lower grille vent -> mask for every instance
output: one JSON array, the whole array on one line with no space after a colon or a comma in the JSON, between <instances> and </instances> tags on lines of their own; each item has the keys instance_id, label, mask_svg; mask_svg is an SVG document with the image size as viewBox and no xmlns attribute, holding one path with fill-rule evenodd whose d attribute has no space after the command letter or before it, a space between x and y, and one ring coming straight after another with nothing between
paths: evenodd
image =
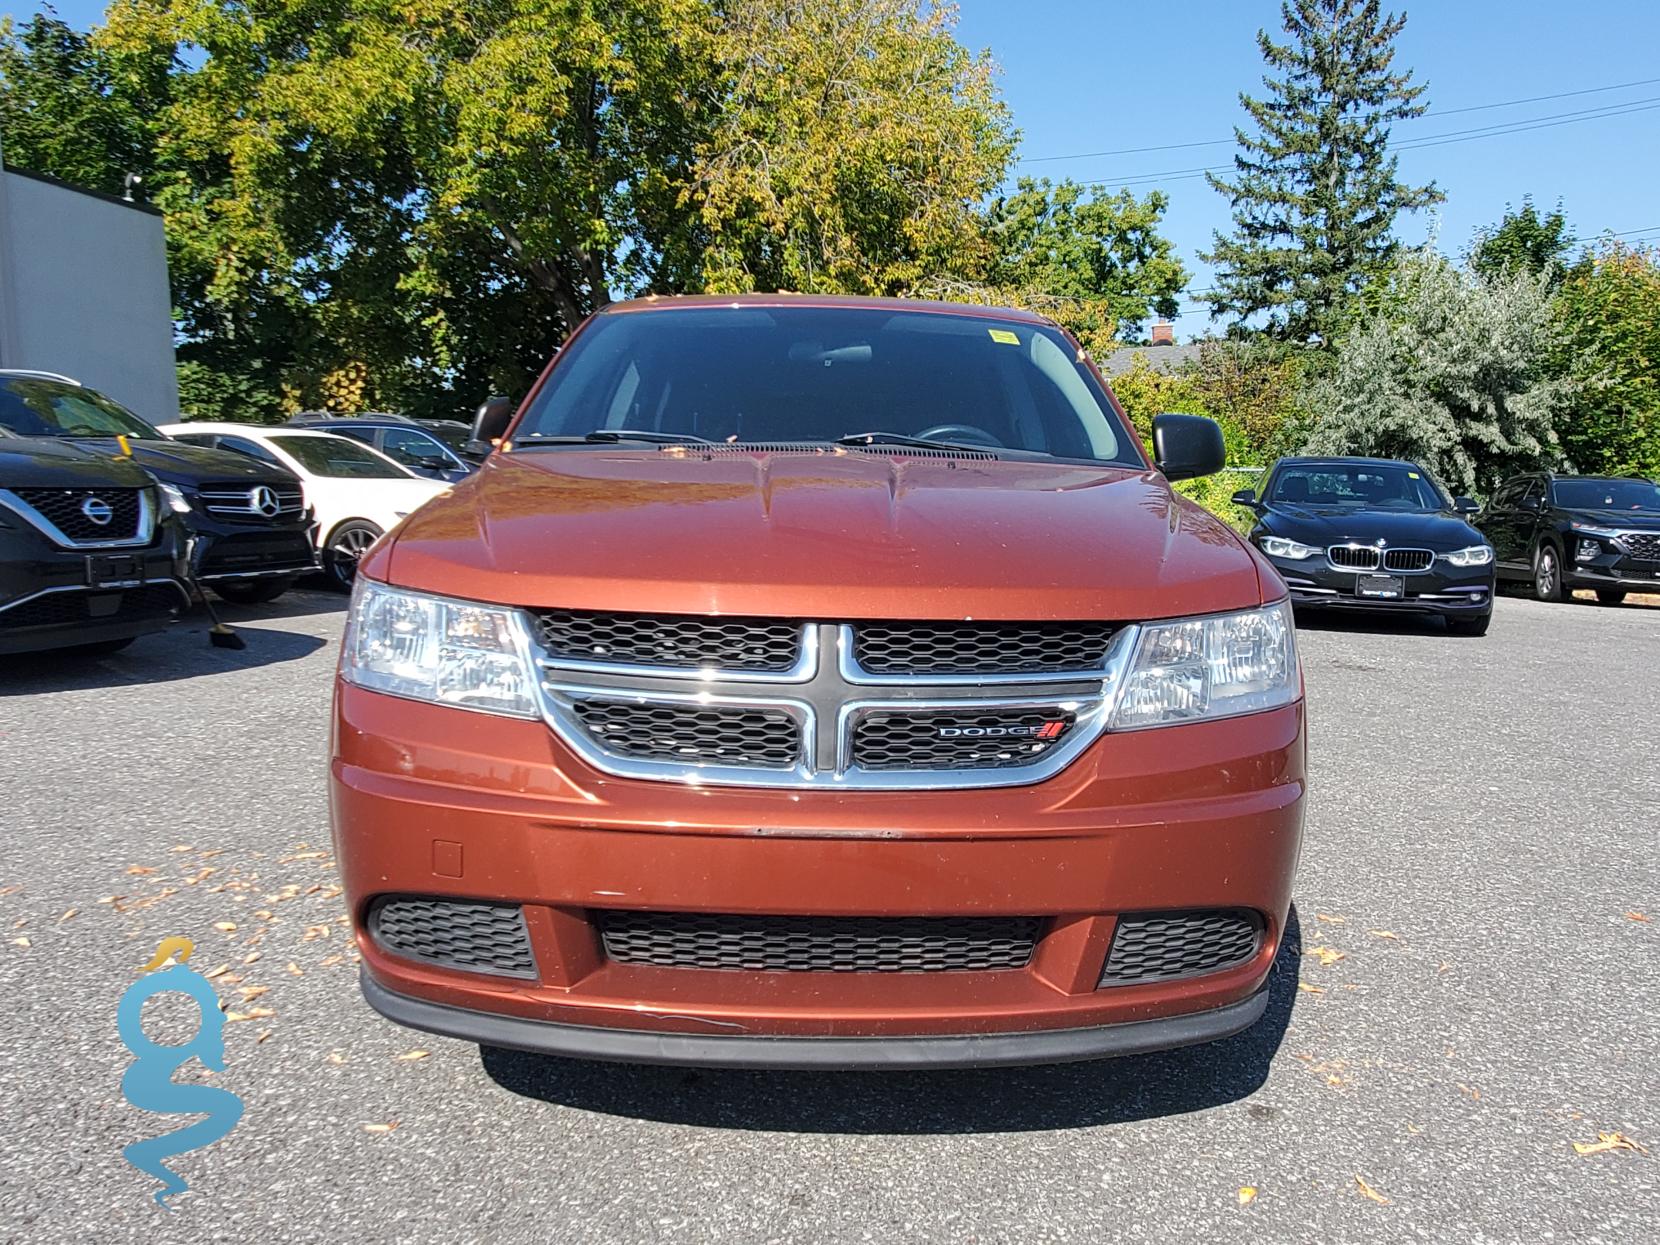
<instances>
[{"instance_id":1,"label":"lower grille vent","mask_svg":"<svg viewBox=\"0 0 1660 1245\"><path fill-rule=\"evenodd\" d=\"M606 911L596 914L608 956L618 962L657 967L782 972L848 972L903 973L982 971L1023 968L1030 960L1041 925L1038 917L824 917Z\"/></svg>"},{"instance_id":2,"label":"lower grille vent","mask_svg":"<svg viewBox=\"0 0 1660 1245\"><path fill-rule=\"evenodd\" d=\"M530 944L520 907L513 905L425 897L401 896L376 900L368 917L368 928L376 943L393 954L456 970L529 978L537 975Z\"/></svg>"},{"instance_id":3,"label":"lower grille vent","mask_svg":"<svg viewBox=\"0 0 1660 1245\"><path fill-rule=\"evenodd\" d=\"M1261 934L1261 922L1251 913L1238 910L1204 910L1187 912L1127 914L1119 918L1100 985L1104 987L1181 979L1218 971L1248 962L1257 952Z\"/></svg>"}]
</instances>

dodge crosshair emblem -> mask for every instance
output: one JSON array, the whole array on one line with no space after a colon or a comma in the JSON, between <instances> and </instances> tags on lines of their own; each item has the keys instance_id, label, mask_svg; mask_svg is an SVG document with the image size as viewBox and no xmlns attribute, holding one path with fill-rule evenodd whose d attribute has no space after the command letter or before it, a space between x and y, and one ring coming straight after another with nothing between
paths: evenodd
<instances>
[{"instance_id":1,"label":"dodge crosshair emblem","mask_svg":"<svg viewBox=\"0 0 1660 1245\"><path fill-rule=\"evenodd\" d=\"M251 498L251 507L267 518L274 517L278 514L281 508L280 500L273 490L266 486L259 486L252 491Z\"/></svg>"},{"instance_id":2,"label":"dodge crosshair emblem","mask_svg":"<svg viewBox=\"0 0 1660 1245\"><path fill-rule=\"evenodd\" d=\"M80 509L85 518L92 523L99 526L106 526L112 521L114 513L110 504L101 498L94 496L89 496L82 503Z\"/></svg>"}]
</instances>

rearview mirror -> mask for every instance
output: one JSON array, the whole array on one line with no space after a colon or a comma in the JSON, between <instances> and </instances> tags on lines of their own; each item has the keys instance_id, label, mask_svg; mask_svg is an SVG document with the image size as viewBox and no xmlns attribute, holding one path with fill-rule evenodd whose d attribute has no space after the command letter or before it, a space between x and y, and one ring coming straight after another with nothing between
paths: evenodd
<instances>
[{"instance_id":1,"label":"rearview mirror","mask_svg":"<svg viewBox=\"0 0 1660 1245\"><path fill-rule=\"evenodd\" d=\"M1481 508L1480 504L1468 496L1455 496L1453 500L1453 509L1455 513L1462 515L1472 515L1480 512Z\"/></svg>"},{"instance_id":2,"label":"rearview mirror","mask_svg":"<svg viewBox=\"0 0 1660 1245\"><path fill-rule=\"evenodd\" d=\"M1257 504L1257 499L1252 489L1241 489L1233 494L1231 500L1235 505L1246 508L1255 508Z\"/></svg>"},{"instance_id":3,"label":"rearview mirror","mask_svg":"<svg viewBox=\"0 0 1660 1245\"><path fill-rule=\"evenodd\" d=\"M1226 454L1222 430L1214 420L1199 416L1167 413L1154 416L1152 425L1155 462L1160 471L1172 482L1212 474L1224 468Z\"/></svg>"},{"instance_id":4,"label":"rearview mirror","mask_svg":"<svg viewBox=\"0 0 1660 1245\"><path fill-rule=\"evenodd\" d=\"M469 453L484 455L489 453L494 447L494 443L504 435L516 410L511 399L498 395L487 398L476 410L471 437L466 447Z\"/></svg>"}]
</instances>

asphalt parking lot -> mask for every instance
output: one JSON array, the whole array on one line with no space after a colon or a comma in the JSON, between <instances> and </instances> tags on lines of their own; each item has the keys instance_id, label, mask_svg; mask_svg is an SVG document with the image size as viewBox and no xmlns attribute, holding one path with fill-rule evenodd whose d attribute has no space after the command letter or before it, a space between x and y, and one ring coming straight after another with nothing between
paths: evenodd
<instances>
[{"instance_id":1,"label":"asphalt parking lot","mask_svg":"<svg viewBox=\"0 0 1660 1245\"><path fill-rule=\"evenodd\" d=\"M1311 713L1312 793L1293 924L1268 1018L1229 1042L1156 1056L1056 1068L904 1075L714 1073L556 1062L422 1036L383 1023L360 1002L329 851L324 780L328 689L343 599L302 591L272 606L235 610L249 644L243 653L209 648L200 616L100 663L41 657L0 662L0 990L0 1240L696 1241L1652 1241L1660 1238L1660 771L1660 608L1548 605L1506 597L1487 638L1455 639L1433 626L1311 622L1302 632ZM164 936L189 934L229 1009L227 1069L210 1080L242 1095L247 1113L227 1139L173 1161L193 1187L168 1214L149 1200L155 1183L122 1160L122 1146L188 1122L131 1109L119 1094L129 1056L114 1031L117 999ZM158 1032L193 1014L177 998L153 1003Z\"/></svg>"}]
</instances>

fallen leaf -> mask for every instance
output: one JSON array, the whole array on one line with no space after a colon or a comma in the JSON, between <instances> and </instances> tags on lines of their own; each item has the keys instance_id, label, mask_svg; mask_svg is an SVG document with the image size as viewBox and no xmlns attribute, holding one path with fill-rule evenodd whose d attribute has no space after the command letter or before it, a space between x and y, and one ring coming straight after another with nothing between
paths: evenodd
<instances>
[{"instance_id":1,"label":"fallen leaf","mask_svg":"<svg viewBox=\"0 0 1660 1245\"><path fill-rule=\"evenodd\" d=\"M29 938L25 937L19 937L12 940L13 944L27 949L32 945Z\"/></svg>"},{"instance_id":2,"label":"fallen leaf","mask_svg":"<svg viewBox=\"0 0 1660 1245\"><path fill-rule=\"evenodd\" d=\"M192 850L191 845L179 844L170 849L172 853L180 853Z\"/></svg>"},{"instance_id":3,"label":"fallen leaf","mask_svg":"<svg viewBox=\"0 0 1660 1245\"><path fill-rule=\"evenodd\" d=\"M424 1059L430 1056L430 1051L422 1049L416 1049L394 1056L398 1061L415 1061Z\"/></svg>"},{"instance_id":4,"label":"fallen leaf","mask_svg":"<svg viewBox=\"0 0 1660 1245\"><path fill-rule=\"evenodd\" d=\"M1398 940L1399 936L1395 932L1387 930L1370 930L1369 933L1373 936L1381 939Z\"/></svg>"},{"instance_id":5,"label":"fallen leaf","mask_svg":"<svg viewBox=\"0 0 1660 1245\"><path fill-rule=\"evenodd\" d=\"M267 909L258 910L254 913L255 917L264 920L272 920L274 914Z\"/></svg>"},{"instance_id":6,"label":"fallen leaf","mask_svg":"<svg viewBox=\"0 0 1660 1245\"><path fill-rule=\"evenodd\" d=\"M387 1123L367 1124L363 1126L364 1131L379 1134L386 1134L395 1130L398 1126L398 1121L392 1121Z\"/></svg>"},{"instance_id":7,"label":"fallen leaf","mask_svg":"<svg viewBox=\"0 0 1660 1245\"><path fill-rule=\"evenodd\" d=\"M1625 913L1625 916L1629 919L1636 922L1649 923L1652 918L1641 912L1633 910Z\"/></svg>"},{"instance_id":8,"label":"fallen leaf","mask_svg":"<svg viewBox=\"0 0 1660 1245\"><path fill-rule=\"evenodd\" d=\"M286 968L287 973L292 976L298 977L303 975L302 970L293 962L289 962Z\"/></svg>"},{"instance_id":9,"label":"fallen leaf","mask_svg":"<svg viewBox=\"0 0 1660 1245\"><path fill-rule=\"evenodd\" d=\"M347 1058L337 1051L331 1051L326 1058L331 1064L342 1065L347 1062Z\"/></svg>"},{"instance_id":10,"label":"fallen leaf","mask_svg":"<svg viewBox=\"0 0 1660 1245\"><path fill-rule=\"evenodd\" d=\"M152 875L157 872L156 868L133 865L126 868L126 873L130 875Z\"/></svg>"},{"instance_id":11,"label":"fallen leaf","mask_svg":"<svg viewBox=\"0 0 1660 1245\"><path fill-rule=\"evenodd\" d=\"M1423 1129L1407 1121L1405 1127L1409 1134L1416 1136L1422 1134Z\"/></svg>"},{"instance_id":12,"label":"fallen leaf","mask_svg":"<svg viewBox=\"0 0 1660 1245\"><path fill-rule=\"evenodd\" d=\"M1481 1097L1480 1089L1462 1083L1458 1083L1459 1090L1473 1100L1479 1101Z\"/></svg>"},{"instance_id":13,"label":"fallen leaf","mask_svg":"<svg viewBox=\"0 0 1660 1245\"><path fill-rule=\"evenodd\" d=\"M251 964L258 961L261 957L262 953L258 951L254 951L243 958L242 963L247 964Z\"/></svg>"},{"instance_id":14,"label":"fallen leaf","mask_svg":"<svg viewBox=\"0 0 1660 1245\"><path fill-rule=\"evenodd\" d=\"M1252 1186L1243 1186L1238 1189L1237 1196L1238 1202L1241 1206L1248 1205L1256 1199L1258 1191L1256 1187Z\"/></svg>"},{"instance_id":15,"label":"fallen leaf","mask_svg":"<svg viewBox=\"0 0 1660 1245\"><path fill-rule=\"evenodd\" d=\"M250 1015L233 1011L226 1011L225 1016L226 1023L230 1023L246 1021L252 1018Z\"/></svg>"},{"instance_id":16,"label":"fallen leaf","mask_svg":"<svg viewBox=\"0 0 1660 1245\"><path fill-rule=\"evenodd\" d=\"M260 1032L256 1038L256 1044L262 1044L272 1035L273 1031L268 1029Z\"/></svg>"},{"instance_id":17,"label":"fallen leaf","mask_svg":"<svg viewBox=\"0 0 1660 1245\"><path fill-rule=\"evenodd\" d=\"M1300 981L1298 984L1299 991L1315 994L1323 994L1326 992L1324 988Z\"/></svg>"},{"instance_id":18,"label":"fallen leaf","mask_svg":"<svg viewBox=\"0 0 1660 1245\"><path fill-rule=\"evenodd\" d=\"M1391 1201L1362 1178L1359 1174L1354 1174L1354 1179L1360 1193L1369 1199L1381 1205L1390 1205Z\"/></svg>"},{"instance_id":19,"label":"fallen leaf","mask_svg":"<svg viewBox=\"0 0 1660 1245\"><path fill-rule=\"evenodd\" d=\"M238 991L245 1001L261 996L269 991L269 987L262 985L240 987Z\"/></svg>"},{"instance_id":20,"label":"fallen leaf","mask_svg":"<svg viewBox=\"0 0 1660 1245\"><path fill-rule=\"evenodd\" d=\"M228 933L236 931L237 925L233 922L223 921L214 923L214 928L220 931Z\"/></svg>"},{"instance_id":21,"label":"fallen leaf","mask_svg":"<svg viewBox=\"0 0 1660 1245\"><path fill-rule=\"evenodd\" d=\"M250 1009L247 1015L251 1018L267 1018L272 1017L276 1014L274 1010L266 1007L255 1007Z\"/></svg>"},{"instance_id":22,"label":"fallen leaf","mask_svg":"<svg viewBox=\"0 0 1660 1245\"><path fill-rule=\"evenodd\" d=\"M1329 966L1345 958L1346 953L1324 946L1317 946L1304 953L1318 959L1322 966Z\"/></svg>"},{"instance_id":23,"label":"fallen leaf","mask_svg":"<svg viewBox=\"0 0 1660 1245\"><path fill-rule=\"evenodd\" d=\"M77 908L72 907L63 912L58 919L59 923L63 922L76 916L78 912Z\"/></svg>"},{"instance_id":24,"label":"fallen leaf","mask_svg":"<svg viewBox=\"0 0 1660 1245\"><path fill-rule=\"evenodd\" d=\"M321 966L332 966L336 964L341 963L344 957L338 954L324 958L321 962Z\"/></svg>"},{"instance_id":25,"label":"fallen leaf","mask_svg":"<svg viewBox=\"0 0 1660 1245\"><path fill-rule=\"evenodd\" d=\"M204 977L211 980L221 976L230 971L230 965L228 964L222 964L203 974Z\"/></svg>"},{"instance_id":26,"label":"fallen leaf","mask_svg":"<svg viewBox=\"0 0 1660 1245\"><path fill-rule=\"evenodd\" d=\"M1618 1132L1599 1132L1599 1141L1592 1143L1573 1142L1573 1148L1581 1157L1616 1150L1629 1150L1643 1154L1647 1153L1647 1148Z\"/></svg>"},{"instance_id":27,"label":"fallen leaf","mask_svg":"<svg viewBox=\"0 0 1660 1245\"><path fill-rule=\"evenodd\" d=\"M1334 924L1342 924L1347 923L1347 918L1343 916L1320 913L1315 913L1316 919L1322 922Z\"/></svg>"}]
</instances>

